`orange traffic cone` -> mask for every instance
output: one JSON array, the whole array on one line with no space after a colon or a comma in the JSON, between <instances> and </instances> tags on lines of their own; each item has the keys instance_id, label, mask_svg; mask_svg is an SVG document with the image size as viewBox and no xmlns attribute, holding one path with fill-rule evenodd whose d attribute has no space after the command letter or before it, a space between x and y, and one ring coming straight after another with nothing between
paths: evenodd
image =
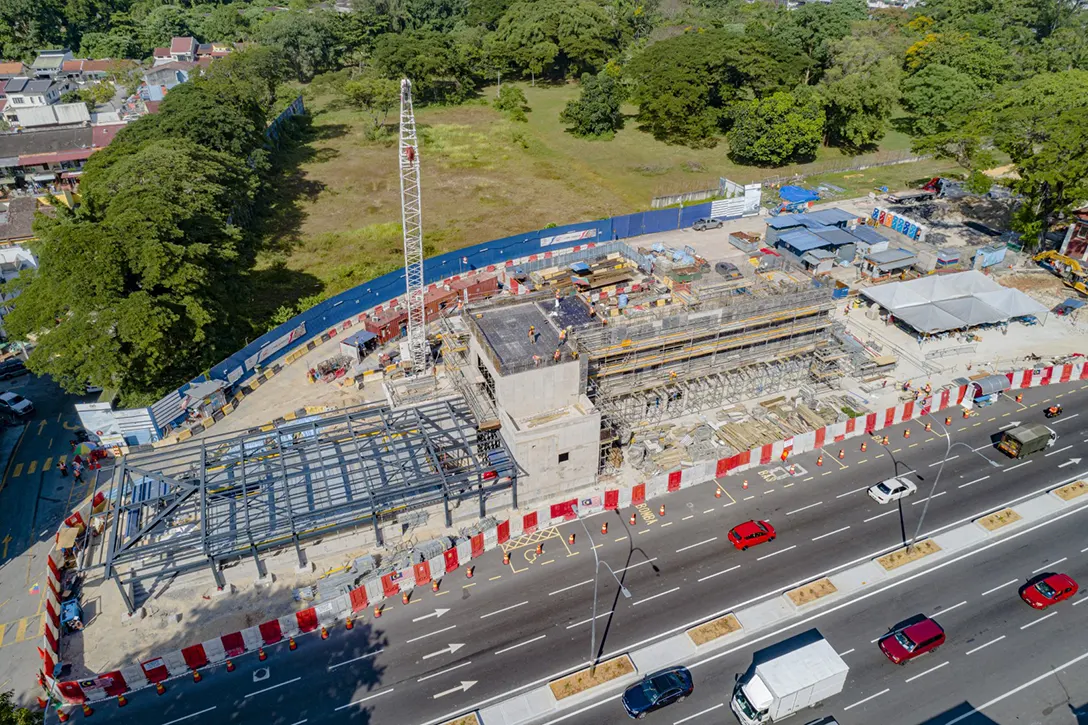
<instances>
[{"instance_id":1,"label":"orange traffic cone","mask_svg":"<svg viewBox=\"0 0 1088 725\"><path fill-rule=\"evenodd\" d=\"M720 488L716 488L715 491L715 498L719 498L720 499L722 495L722 492Z\"/></svg>"},{"instance_id":2,"label":"orange traffic cone","mask_svg":"<svg viewBox=\"0 0 1088 725\"><path fill-rule=\"evenodd\" d=\"M744 479L742 483L742 489L747 490L749 486L748 480Z\"/></svg>"},{"instance_id":3,"label":"orange traffic cone","mask_svg":"<svg viewBox=\"0 0 1088 725\"><path fill-rule=\"evenodd\" d=\"M288 643L289 649L289 650L293 651L297 649L297 644L293 637L289 637Z\"/></svg>"},{"instance_id":4,"label":"orange traffic cone","mask_svg":"<svg viewBox=\"0 0 1088 725\"><path fill-rule=\"evenodd\" d=\"M120 694L117 698L118 707L123 707L127 705L128 701L124 694Z\"/></svg>"},{"instance_id":5,"label":"orange traffic cone","mask_svg":"<svg viewBox=\"0 0 1088 725\"><path fill-rule=\"evenodd\" d=\"M865 452L867 449L867 444L864 440L861 444L860 449L861 452Z\"/></svg>"},{"instance_id":6,"label":"orange traffic cone","mask_svg":"<svg viewBox=\"0 0 1088 725\"><path fill-rule=\"evenodd\" d=\"M226 672L230 672L234 671L235 667L235 666L232 661L233 660L227 659L225 665L226 663Z\"/></svg>"},{"instance_id":7,"label":"orange traffic cone","mask_svg":"<svg viewBox=\"0 0 1088 725\"><path fill-rule=\"evenodd\" d=\"M886 445L885 446L889 444L889 439L887 435L882 436L882 445Z\"/></svg>"},{"instance_id":8,"label":"orange traffic cone","mask_svg":"<svg viewBox=\"0 0 1088 725\"><path fill-rule=\"evenodd\" d=\"M93 714L93 710L88 703L84 702L86 703L82 703L82 712L84 717L89 717Z\"/></svg>"},{"instance_id":9,"label":"orange traffic cone","mask_svg":"<svg viewBox=\"0 0 1088 725\"><path fill-rule=\"evenodd\" d=\"M963 418L966 419L970 417L970 413L968 409L964 409L963 414Z\"/></svg>"},{"instance_id":10,"label":"orange traffic cone","mask_svg":"<svg viewBox=\"0 0 1088 725\"><path fill-rule=\"evenodd\" d=\"M509 552L504 552L503 559L503 564L505 565L509 565L510 563L510 556Z\"/></svg>"},{"instance_id":11,"label":"orange traffic cone","mask_svg":"<svg viewBox=\"0 0 1088 725\"><path fill-rule=\"evenodd\" d=\"M58 709L57 713L59 722L68 722L70 715L62 709Z\"/></svg>"},{"instance_id":12,"label":"orange traffic cone","mask_svg":"<svg viewBox=\"0 0 1088 725\"><path fill-rule=\"evenodd\" d=\"M629 521L631 525L635 525L636 523L636 514L632 513L630 517Z\"/></svg>"},{"instance_id":13,"label":"orange traffic cone","mask_svg":"<svg viewBox=\"0 0 1088 725\"><path fill-rule=\"evenodd\" d=\"M353 618L349 615L345 620L345 630L352 630L354 626Z\"/></svg>"},{"instance_id":14,"label":"orange traffic cone","mask_svg":"<svg viewBox=\"0 0 1088 725\"><path fill-rule=\"evenodd\" d=\"M908 428L904 430L904 436L905 440L910 438L910 429Z\"/></svg>"},{"instance_id":15,"label":"orange traffic cone","mask_svg":"<svg viewBox=\"0 0 1088 725\"><path fill-rule=\"evenodd\" d=\"M789 475L795 475L795 468L794 464L791 464L788 470Z\"/></svg>"},{"instance_id":16,"label":"orange traffic cone","mask_svg":"<svg viewBox=\"0 0 1088 725\"><path fill-rule=\"evenodd\" d=\"M543 545L542 543L538 543L536 547L535 552L538 556L543 554Z\"/></svg>"},{"instance_id":17,"label":"orange traffic cone","mask_svg":"<svg viewBox=\"0 0 1088 725\"><path fill-rule=\"evenodd\" d=\"M817 457L816 465L818 466L822 466L823 464L823 456L821 455Z\"/></svg>"},{"instance_id":18,"label":"orange traffic cone","mask_svg":"<svg viewBox=\"0 0 1088 725\"><path fill-rule=\"evenodd\" d=\"M322 625L321 630L321 638L324 639L328 639L329 635L329 633L326 627Z\"/></svg>"},{"instance_id":19,"label":"orange traffic cone","mask_svg":"<svg viewBox=\"0 0 1088 725\"><path fill-rule=\"evenodd\" d=\"M267 655L261 646L258 650L258 658L260 661L264 661L267 659Z\"/></svg>"},{"instance_id":20,"label":"orange traffic cone","mask_svg":"<svg viewBox=\"0 0 1088 725\"><path fill-rule=\"evenodd\" d=\"M568 538L568 544L573 545L575 542L575 533L571 533Z\"/></svg>"},{"instance_id":21,"label":"orange traffic cone","mask_svg":"<svg viewBox=\"0 0 1088 725\"><path fill-rule=\"evenodd\" d=\"M659 508L659 516L664 516L665 514L665 507L663 503Z\"/></svg>"},{"instance_id":22,"label":"orange traffic cone","mask_svg":"<svg viewBox=\"0 0 1088 725\"><path fill-rule=\"evenodd\" d=\"M925 431L927 432L931 432L932 428L932 426L930 422L925 423Z\"/></svg>"},{"instance_id":23,"label":"orange traffic cone","mask_svg":"<svg viewBox=\"0 0 1088 725\"><path fill-rule=\"evenodd\" d=\"M1023 395L1021 394L1017 394L1015 398L1016 402L1018 402L1018 403L1022 401Z\"/></svg>"},{"instance_id":24,"label":"orange traffic cone","mask_svg":"<svg viewBox=\"0 0 1088 725\"><path fill-rule=\"evenodd\" d=\"M161 695L165 693L166 689L163 684L160 682L156 684L156 690L157 694L161 696Z\"/></svg>"},{"instance_id":25,"label":"orange traffic cone","mask_svg":"<svg viewBox=\"0 0 1088 725\"><path fill-rule=\"evenodd\" d=\"M375 605L373 613L375 618L380 618L382 615L382 609L380 605Z\"/></svg>"},{"instance_id":26,"label":"orange traffic cone","mask_svg":"<svg viewBox=\"0 0 1088 725\"><path fill-rule=\"evenodd\" d=\"M409 592L406 591L402 593L402 603L406 605L409 604L410 598Z\"/></svg>"},{"instance_id":27,"label":"orange traffic cone","mask_svg":"<svg viewBox=\"0 0 1088 725\"><path fill-rule=\"evenodd\" d=\"M439 590L439 580L433 578L432 583L432 591L434 592L438 592Z\"/></svg>"},{"instance_id":28,"label":"orange traffic cone","mask_svg":"<svg viewBox=\"0 0 1088 725\"><path fill-rule=\"evenodd\" d=\"M950 416L946 416L945 420L945 424L946 426L951 425L952 421L952 417Z\"/></svg>"},{"instance_id":29,"label":"orange traffic cone","mask_svg":"<svg viewBox=\"0 0 1088 725\"><path fill-rule=\"evenodd\" d=\"M467 578L472 578L474 574L474 566L469 566L466 570L466 574Z\"/></svg>"},{"instance_id":30,"label":"orange traffic cone","mask_svg":"<svg viewBox=\"0 0 1088 725\"><path fill-rule=\"evenodd\" d=\"M608 530L608 524L607 522L603 522L601 527L601 531L602 535L607 534Z\"/></svg>"},{"instance_id":31,"label":"orange traffic cone","mask_svg":"<svg viewBox=\"0 0 1088 725\"><path fill-rule=\"evenodd\" d=\"M840 449L838 456L839 460L844 459L845 456L844 449Z\"/></svg>"},{"instance_id":32,"label":"orange traffic cone","mask_svg":"<svg viewBox=\"0 0 1088 725\"><path fill-rule=\"evenodd\" d=\"M48 706L48 700L39 696L35 699L37 699L37 704L39 709L46 709Z\"/></svg>"},{"instance_id":33,"label":"orange traffic cone","mask_svg":"<svg viewBox=\"0 0 1088 725\"><path fill-rule=\"evenodd\" d=\"M202 676L198 670L193 670L193 682L198 683L202 680Z\"/></svg>"}]
</instances>

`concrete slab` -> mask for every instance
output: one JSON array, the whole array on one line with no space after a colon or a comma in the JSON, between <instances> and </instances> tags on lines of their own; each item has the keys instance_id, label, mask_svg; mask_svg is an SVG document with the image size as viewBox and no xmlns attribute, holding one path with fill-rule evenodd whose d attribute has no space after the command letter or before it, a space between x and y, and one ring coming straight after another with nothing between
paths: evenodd
<instances>
[{"instance_id":1,"label":"concrete slab","mask_svg":"<svg viewBox=\"0 0 1088 725\"><path fill-rule=\"evenodd\" d=\"M1062 500L1047 494L1043 494L1019 503L1011 508L1023 518L1017 524L1027 521L1043 519L1065 508L1066 504Z\"/></svg>"},{"instance_id":2,"label":"concrete slab","mask_svg":"<svg viewBox=\"0 0 1088 725\"><path fill-rule=\"evenodd\" d=\"M959 526L932 537L934 542L946 553L962 549L977 543L987 538L986 532L973 524ZM902 569L909 568L914 563L900 568Z\"/></svg>"},{"instance_id":3,"label":"concrete slab","mask_svg":"<svg viewBox=\"0 0 1088 725\"><path fill-rule=\"evenodd\" d=\"M696 653L697 648L686 634L678 634L629 654L638 672L643 675L677 662Z\"/></svg>"},{"instance_id":4,"label":"concrete slab","mask_svg":"<svg viewBox=\"0 0 1088 725\"><path fill-rule=\"evenodd\" d=\"M479 716L485 725L522 725L553 712L556 708L556 701L548 686L542 686L479 711Z\"/></svg>"},{"instance_id":5,"label":"concrete slab","mask_svg":"<svg viewBox=\"0 0 1088 725\"><path fill-rule=\"evenodd\" d=\"M775 597L764 602L736 611L735 615L745 631L750 634L755 630L775 624L787 618L795 615L795 610L785 597Z\"/></svg>"},{"instance_id":6,"label":"concrete slab","mask_svg":"<svg viewBox=\"0 0 1088 725\"><path fill-rule=\"evenodd\" d=\"M490 309L475 317L474 321L486 338L489 346L502 365L523 366L536 355L550 359L554 350L560 346L557 331L535 304L526 304ZM529 327L534 327L534 338L529 338Z\"/></svg>"},{"instance_id":7,"label":"concrete slab","mask_svg":"<svg viewBox=\"0 0 1088 725\"><path fill-rule=\"evenodd\" d=\"M836 587L839 593L846 594L859 590L887 578L887 571L871 560L862 564L851 567L828 577Z\"/></svg>"}]
</instances>

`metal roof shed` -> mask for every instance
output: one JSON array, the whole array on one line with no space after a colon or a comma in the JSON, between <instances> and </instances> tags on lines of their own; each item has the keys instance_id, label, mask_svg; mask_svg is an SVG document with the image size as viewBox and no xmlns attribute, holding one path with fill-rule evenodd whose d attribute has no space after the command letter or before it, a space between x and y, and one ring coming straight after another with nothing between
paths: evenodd
<instances>
[{"instance_id":1,"label":"metal roof shed","mask_svg":"<svg viewBox=\"0 0 1088 725\"><path fill-rule=\"evenodd\" d=\"M808 218L825 225L837 227L841 227L850 222L858 220L859 216L838 208L831 208L807 213Z\"/></svg>"},{"instance_id":2,"label":"metal roof shed","mask_svg":"<svg viewBox=\"0 0 1088 725\"><path fill-rule=\"evenodd\" d=\"M807 230L803 229L795 229L781 235L778 240L778 246L785 247L790 251L799 256L810 250L832 247L834 244Z\"/></svg>"},{"instance_id":3,"label":"metal roof shed","mask_svg":"<svg viewBox=\"0 0 1088 725\"><path fill-rule=\"evenodd\" d=\"M995 394L1011 389L1011 384L1007 376L1003 375L991 375L980 379L971 381L970 385L972 392L972 398L977 398Z\"/></svg>"},{"instance_id":4,"label":"metal roof shed","mask_svg":"<svg viewBox=\"0 0 1088 725\"><path fill-rule=\"evenodd\" d=\"M884 274L909 267L914 264L917 259L916 255L904 249L888 250L872 254L865 259L872 265L873 273L879 275Z\"/></svg>"}]
</instances>

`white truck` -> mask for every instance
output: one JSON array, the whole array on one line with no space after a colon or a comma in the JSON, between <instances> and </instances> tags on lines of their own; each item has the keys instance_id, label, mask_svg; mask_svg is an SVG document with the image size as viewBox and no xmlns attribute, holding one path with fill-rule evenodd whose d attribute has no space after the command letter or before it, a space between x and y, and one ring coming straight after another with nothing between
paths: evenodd
<instances>
[{"instance_id":1,"label":"white truck","mask_svg":"<svg viewBox=\"0 0 1088 725\"><path fill-rule=\"evenodd\" d=\"M742 725L756 725L777 722L799 711L817 704L843 690L849 670L848 666L829 643L817 634L817 638L794 638L762 651L768 656L762 657L756 652L756 660L746 674L738 678L731 701L731 708Z\"/></svg>"}]
</instances>

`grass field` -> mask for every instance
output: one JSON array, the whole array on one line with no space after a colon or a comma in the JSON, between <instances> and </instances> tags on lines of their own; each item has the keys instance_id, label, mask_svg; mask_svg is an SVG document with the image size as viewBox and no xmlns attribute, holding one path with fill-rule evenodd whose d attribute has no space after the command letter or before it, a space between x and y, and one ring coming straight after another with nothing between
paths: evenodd
<instances>
[{"instance_id":1,"label":"grass field","mask_svg":"<svg viewBox=\"0 0 1088 725\"><path fill-rule=\"evenodd\" d=\"M424 235L428 255L534 229L647 209L653 196L716 186L719 175L741 182L757 181L783 171L739 166L729 160L725 143L707 151L667 145L638 130L633 120L610 141L586 141L567 134L557 120L561 108L578 93L576 85L536 86L522 85L531 109L527 123L510 123L483 100L457 107L417 109L417 123L421 137ZM282 182L270 241L260 258L257 272L269 279L261 306L271 309L309 294L330 296L402 265L395 127L383 141L367 141L361 114L337 107L330 97L320 95L307 101L313 117L313 138L299 150ZM826 180L860 195L883 183L896 188L951 167L944 163L924 162L852 172L827 173ZM878 153L853 159L834 149L823 149L814 163L788 169L789 173L808 173L907 151L910 138L897 131L890 134ZM485 99L493 97L494 89L485 90Z\"/></svg>"}]
</instances>

